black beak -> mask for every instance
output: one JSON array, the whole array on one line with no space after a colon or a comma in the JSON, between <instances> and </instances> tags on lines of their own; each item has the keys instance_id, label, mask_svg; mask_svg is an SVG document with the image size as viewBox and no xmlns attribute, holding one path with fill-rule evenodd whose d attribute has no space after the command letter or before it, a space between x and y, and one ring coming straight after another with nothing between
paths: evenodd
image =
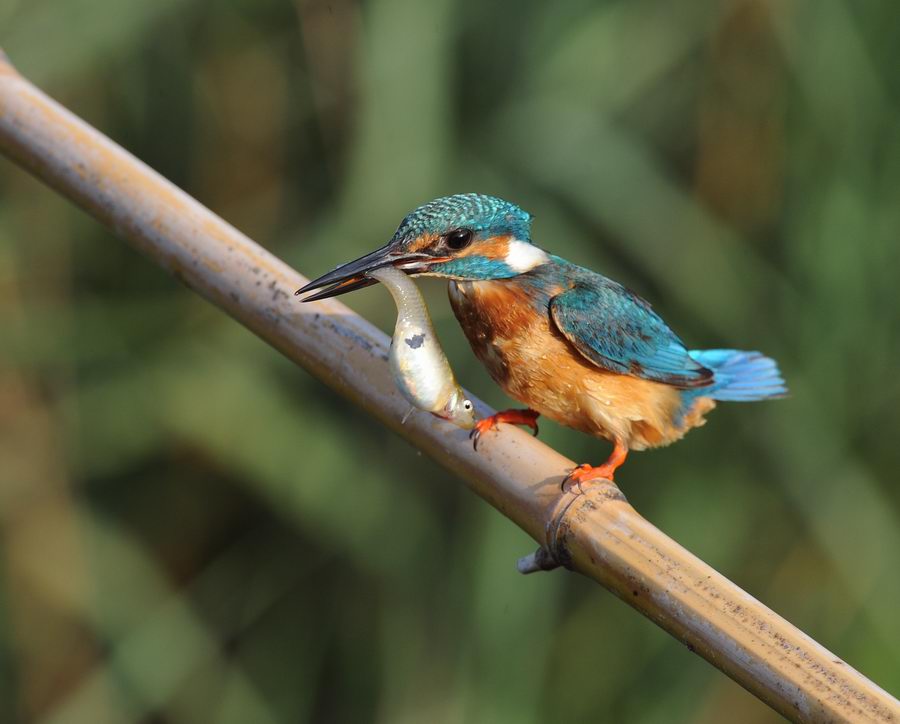
<instances>
[{"instance_id":1,"label":"black beak","mask_svg":"<svg viewBox=\"0 0 900 724\"><path fill-rule=\"evenodd\" d=\"M394 244L389 244L360 258L342 265L314 280L296 291L295 296L317 289L322 290L303 299L304 303L336 296L374 284L376 281L366 276L367 272L387 266L395 266L409 273L416 273L426 270L428 262L439 261L435 257L422 253L411 253L400 251Z\"/></svg>"}]
</instances>

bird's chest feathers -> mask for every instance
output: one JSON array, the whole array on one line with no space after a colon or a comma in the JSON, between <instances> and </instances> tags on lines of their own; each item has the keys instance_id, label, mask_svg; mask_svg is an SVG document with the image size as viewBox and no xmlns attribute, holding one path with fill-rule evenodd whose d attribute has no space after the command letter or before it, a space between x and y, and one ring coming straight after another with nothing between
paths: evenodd
<instances>
[{"instance_id":1,"label":"bird's chest feathers","mask_svg":"<svg viewBox=\"0 0 900 724\"><path fill-rule=\"evenodd\" d=\"M568 353L566 343L551 325L547 305L549 294L539 293L514 282L498 281L456 282L450 284L450 298L453 309L475 353L486 366L493 379L506 388L523 385L553 366L551 355L554 351Z\"/></svg>"}]
</instances>

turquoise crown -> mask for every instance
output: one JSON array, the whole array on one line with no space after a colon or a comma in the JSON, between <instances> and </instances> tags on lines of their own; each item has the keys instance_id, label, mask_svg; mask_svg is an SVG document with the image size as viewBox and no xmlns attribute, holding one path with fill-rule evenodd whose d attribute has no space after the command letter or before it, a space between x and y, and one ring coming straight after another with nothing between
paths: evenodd
<instances>
[{"instance_id":1,"label":"turquoise crown","mask_svg":"<svg viewBox=\"0 0 900 724\"><path fill-rule=\"evenodd\" d=\"M405 217L395 233L394 240L409 240L427 233L441 234L456 228L468 228L483 237L509 234L524 241L530 241L532 215L512 203L495 197L474 193L467 193L438 198L420 206Z\"/></svg>"}]
</instances>

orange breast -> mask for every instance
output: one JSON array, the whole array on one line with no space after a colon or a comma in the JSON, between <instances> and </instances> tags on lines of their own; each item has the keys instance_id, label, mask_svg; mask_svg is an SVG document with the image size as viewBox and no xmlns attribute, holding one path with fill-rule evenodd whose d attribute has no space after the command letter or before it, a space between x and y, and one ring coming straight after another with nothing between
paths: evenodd
<instances>
[{"instance_id":1,"label":"orange breast","mask_svg":"<svg viewBox=\"0 0 900 724\"><path fill-rule=\"evenodd\" d=\"M473 282L450 282L450 298L453 309L476 355L486 367L490 375L507 394L561 424L610 440L618 439L632 449L660 446L678 440L689 428L703 424L703 415L716 404L701 397L687 415L679 415L682 402L680 390L663 384L603 370L581 356L557 330L548 313L538 313L525 288L511 280Z\"/></svg>"}]
</instances>

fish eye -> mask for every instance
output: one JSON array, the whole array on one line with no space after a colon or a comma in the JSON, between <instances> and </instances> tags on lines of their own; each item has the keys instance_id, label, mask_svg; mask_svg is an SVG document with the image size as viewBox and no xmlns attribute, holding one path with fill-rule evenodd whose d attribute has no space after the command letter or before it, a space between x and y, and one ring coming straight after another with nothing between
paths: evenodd
<instances>
[{"instance_id":1,"label":"fish eye","mask_svg":"<svg viewBox=\"0 0 900 724\"><path fill-rule=\"evenodd\" d=\"M473 405L470 400L465 400L463 404L464 409L467 411L472 410L473 406Z\"/></svg>"},{"instance_id":2,"label":"fish eye","mask_svg":"<svg viewBox=\"0 0 900 724\"><path fill-rule=\"evenodd\" d=\"M474 235L472 229L461 228L449 232L444 236L445 244L451 249L456 251L461 250L468 246L471 242Z\"/></svg>"}]
</instances>

